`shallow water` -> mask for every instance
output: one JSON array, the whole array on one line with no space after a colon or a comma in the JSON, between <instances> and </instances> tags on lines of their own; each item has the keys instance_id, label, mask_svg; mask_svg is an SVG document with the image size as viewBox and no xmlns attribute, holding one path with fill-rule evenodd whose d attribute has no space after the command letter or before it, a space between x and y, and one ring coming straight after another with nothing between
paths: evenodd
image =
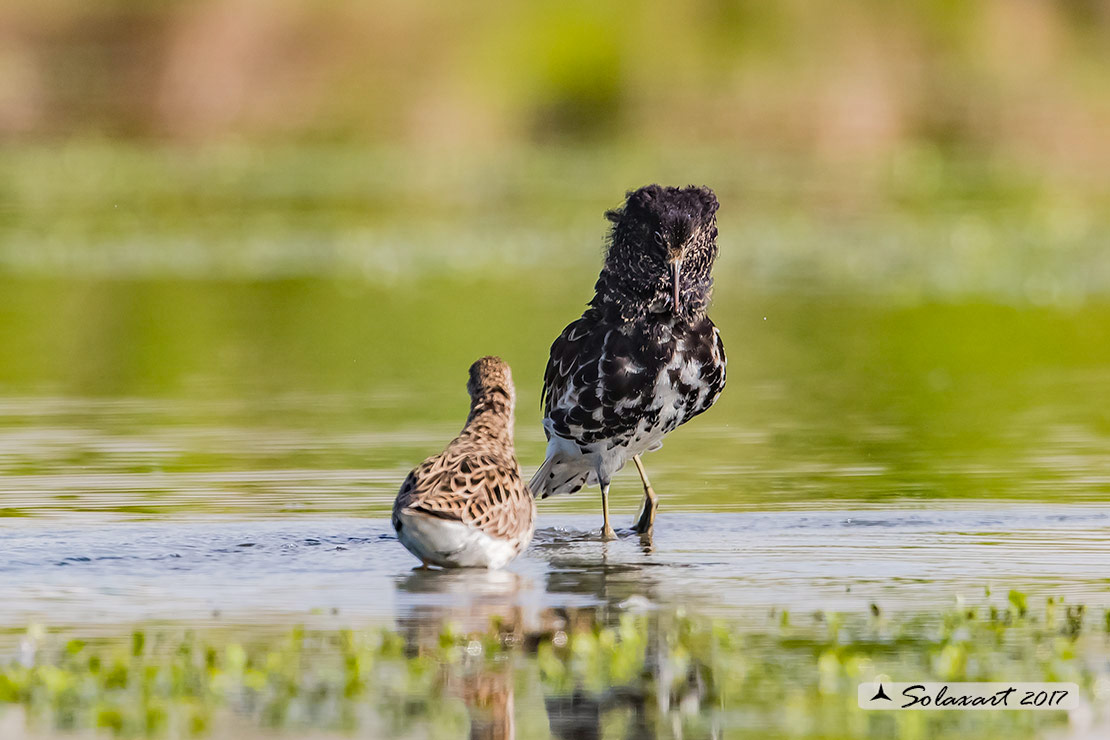
<instances>
[{"instance_id":1,"label":"shallow water","mask_svg":"<svg viewBox=\"0 0 1110 740\"><path fill-rule=\"evenodd\" d=\"M0 357L0 507L3 537L2 626L38 619L126 621L212 613L283 617L336 608L351 618L393 620L408 607L402 578L411 563L384 520L406 471L457 433L466 412L465 367L482 352L500 352L513 365L518 393L516 447L526 475L543 459L537 387L550 339L580 311L590 284L574 270L535 284L435 280L391 286L335 280L228 281L4 279L0 330L8 350ZM1094 303L1071 308L1011 307L974 302L906 305L840 297L749 292L725 274L712 309L730 357L728 386L716 408L669 436L664 449L644 459L662 499L663 517L651 552L628 539L605 547L583 533L599 524L596 490L543 501L537 542L518 565L518 596L546 606L597 601L602 594L715 607L850 608L875 600L922 606L948 604L959 590L981 592L991 583L1101 599L1104 586L1090 570L1106 560L1104 506L1110 489L1110 306ZM612 493L617 520L630 522L640 502L640 482L631 468L618 475Z\"/></svg>"},{"instance_id":2,"label":"shallow water","mask_svg":"<svg viewBox=\"0 0 1110 740\"><path fill-rule=\"evenodd\" d=\"M645 458L663 509L650 543L623 531L620 541L603 543L597 534L600 510L596 490L540 502L539 530L530 549L505 572L424 572L397 542L385 516L407 470L446 443L460 427L466 412L465 369L479 354L500 352L512 365L518 387L517 450L527 475L543 458L537 388L549 342L582 309L593 275L554 271L535 283L483 278L388 283L303 278L271 281L0 279L0 660L17 665L36 628L99 640L110 656L134 630L202 631L223 653L228 632L269 647L295 624L312 630L391 629L418 653L423 643L442 644L444 629L486 636L491 624L520 621L526 634L551 637L553 620L573 622L580 611L589 634L644 614L659 644L671 644L674 615L722 618L742 648L727 665L756 664L751 674L775 699L718 707L718 696L700 687L684 718L700 722L685 737L720 736L721 727L753 736L822 737L826 721L845 737L891 737L893 724L862 722L848 702L860 659L872 669L945 677L943 656L973 647L935 635L966 604L994 610L1030 633L1015 668L1012 652L991 647L995 613L973 659L954 676L1060 676L1061 660L1096 687L1105 653L1102 636L1085 637L1080 653L1044 654L1038 631L1051 619L1026 625L1015 605L1028 598L1031 614L1049 600L1087 607L1085 629L1098 629L1110 604L1110 306L896 301L752 290L740 275L720 273L713 312L730 355L728 386L717 407L669 437L663 449ZM513 655L519 737L555 735L567 687L547 674L539 654ZM380 717L353 725L377 736L464 736L473 705L440 715L441 695L452 692L455 664L438 667L448 677L435 689L416 681L405 712L440 729L427 733L374 724ZM884 616L903 624L904 643L865 632L842 645L839 637L767 636L767 626ZM617 723L629 695L658 708L653 735L681 737L654 667L641 684L604 686L628 692L611 713ZM1042 737L1040 724L980 725L987 720L916 729L918 736ZM641 496L634 470L623 471L613 484L617 527L630 525ZM822 684L824 654L836 654L844 675L831 695ZM299 714L293 730L336 729L332 721ZM315 657L296 701L311 699ZM425 677L431 669L416 656L404 670ZM779 716L775 708L793 700L796 713ZM0 728L23 727L5 713Z\"/></svg>"},{"instance_id":3,"label":"shallow water","mask_svg":"<svg viewBox=\"0 0 1110 740\"><path fill-rule=\"evenodd\" d=\"M385 515L404 473L455 435L466 415L465 371L480 354L499 353L512 364L518 392L517 455L528 473L544 456L537 396L549 342L582 309L593 275L553 273L534 287L510 282L431 281L386 287L330 280L252 282L1 280L0 431L0 509L13 516L99 511L161 514L302 512ZM1110 494L1110 304L1093 303L1071 308L1013 307L973 302L895 305L858 299L754 293L720 276L713 313L730 357L728 387L715 408L669 437L663 450L645 461L670 511L756 510L768 507L968 499L1098 502ZM625 471L613 487L617 509L633 512L640 488L633 471ZM590 495L546 503L554 510L596 511Z\"/></svg>"},{"instance_id":4,"label":"shallow water","mask_svg":"<svg viewBox=\"0 0 1110 740\"><path fill-rule=\"evenodd\" d=\"M432 629L445 620L487 617L489 608L631 607L668 608L680 605L700 613L762 618L771 609L863 612L873 604L894 612L950 606L959 595L990 604L989 588L995 587L994 601L1004 605L1008 588L1094 607L1110 606L1110 507L1103 505L1014 505L712 514L664 513L650 544L626 531L618 542L600 541L594 516L544 513L531 549L504 573L414 571L415 560L398 544L387 520L302 517L290 521L216 518L175 522L9 521L0 526L0 549L9 555L0 571L0 619L5 626L39 623L69 627L147 621L361 624L427 621Z\"/></svg>"},{"instance_id":5,"label":"shallow water","mask_svg":"<svg viewBox=\"0 0 1110 740\"><path fill-rule=\"evenodd\" d=\"M417 570L384 519L323 517L191 517L170 521L121 520L116 516L9 519L0 524L0 626L0 696L29 679L23 666L42 666L22 707L0 709L0 725L11 738L54 738L53 729L99 727L124 735L188 736L181 728L199 720L213 738L339 736L408 737L829 737L935 736L1099 738L1108 725L1105 615L1110 607L1110 507L1104 505L948 504L926 507L662 514L650 543L625 530L614 543L599 540L596 515L545 513L531 548L505 572ZM1070 713L972 713L903 717L854 709L855 685L878 676L933 680L1070 680L1083 685L1082 710Z\"/></svg>"}]
</instances>

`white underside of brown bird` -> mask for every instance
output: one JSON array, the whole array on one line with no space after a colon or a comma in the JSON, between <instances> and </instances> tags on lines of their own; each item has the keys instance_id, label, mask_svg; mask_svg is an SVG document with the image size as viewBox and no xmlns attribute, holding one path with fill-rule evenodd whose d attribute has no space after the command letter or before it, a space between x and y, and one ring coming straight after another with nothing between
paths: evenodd
<instances>
[{"instance_id":1,"label":"white underside of brown bird","mask_svg":"<svg viewBox=\"0 0 1110 740\"><path fill-rule=\"evenodd\" d=\"M425 563L446 567L471 567L499 569L511 562L527 545L531 538L531 532L524 541L507 540L491 536L474 526L458 521L445 520L416 510L405 508L398 511L397 516L402 524L398 537L404 546Z\"/></svg>"}]
</instances>

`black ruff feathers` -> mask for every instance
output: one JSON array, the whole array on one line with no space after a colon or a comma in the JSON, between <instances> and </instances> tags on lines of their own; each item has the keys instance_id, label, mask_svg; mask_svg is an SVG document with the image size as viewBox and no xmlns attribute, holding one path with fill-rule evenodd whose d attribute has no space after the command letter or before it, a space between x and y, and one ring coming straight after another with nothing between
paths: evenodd
<instances>
[{"instance_id":1,"label":"black ruff feathers","mask_svg":"<svg viewBox=\"0 0 1110 740\"><path fill-rule=\"evenodd\" d=\"M706 314L712 283L711 270L717 254L716 198L709 188L665 188L654 185L629 193L625 206L606 215L614 223L604 265L596 285L596 294L583 316L568 326L553 344L544 379L543 400L546 433L570 444L549 444L548 461L532 483L533 494L543 496L573 492L614 472L635 454L657 448L665 434L708 409L724 388L726 358L718 330ZM675 307L672 261L681 257L680 302Z\"/></svg>"}]
</instances>

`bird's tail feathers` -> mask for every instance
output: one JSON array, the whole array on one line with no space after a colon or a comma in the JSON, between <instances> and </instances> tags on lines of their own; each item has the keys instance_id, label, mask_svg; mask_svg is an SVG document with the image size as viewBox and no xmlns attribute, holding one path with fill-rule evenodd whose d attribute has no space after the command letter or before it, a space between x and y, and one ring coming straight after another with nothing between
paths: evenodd
<instances>
[{"instance_id":1,"label":"bird's tail feathers","mask_svg":"<svg viewBox=\"0 0 1110 740\"><path fill-rule=\"evenodd\" d=\"M534 498L546 498L553 495L569 493L574 493L590 482L591 477L590 473L571 464L557 453L548 457L534 475L529 484L529 488ZM592 476L595 481L597 476Z\"/></svg>"},{"instance_id":2,"label":"bird's tail feathers","mask_svg":"<svg viewBox=\"0 0 1110 740\"><path fill-rule=\"evenodd\" d=\"M529 488L532 494L536 498L542 498L549 495L544 482L550 480L550 476L551 470L555 463L555 457L552 456L547 458L533 476L529 483Z\"/></svg>"}]
</instances>

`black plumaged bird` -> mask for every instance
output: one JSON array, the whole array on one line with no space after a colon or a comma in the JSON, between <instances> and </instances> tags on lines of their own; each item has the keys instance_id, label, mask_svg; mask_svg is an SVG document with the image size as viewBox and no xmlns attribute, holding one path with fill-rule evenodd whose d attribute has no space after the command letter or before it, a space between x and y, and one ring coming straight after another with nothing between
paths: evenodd
<instances>
[{"instance_id":1,"label":"black plumaged bird","mask_svg":"<svg viewBox=\"0 0 1110 740\"><path fill-rule=\"evenodd\" d=\"M711 407L725 386L726 357L719 332L706 314L712 286L711 272L717 254L716 195L706 187L673 188L650 185L628 193L624 206L605 215L613 224L604 265L595 287L596 294L581 318L567 326L552 346L543 384L544 426L548 441L546 460L528 485L537 498L577 491L587 484L601 487L605 538L616 537L609 521L608 496L611 477L631 459L635 462L644 486L644 505L633 530L647 534L652 528L658 503L641 461L640 454L660 448L664 435Z\"/></svg>"}]
</instances>

